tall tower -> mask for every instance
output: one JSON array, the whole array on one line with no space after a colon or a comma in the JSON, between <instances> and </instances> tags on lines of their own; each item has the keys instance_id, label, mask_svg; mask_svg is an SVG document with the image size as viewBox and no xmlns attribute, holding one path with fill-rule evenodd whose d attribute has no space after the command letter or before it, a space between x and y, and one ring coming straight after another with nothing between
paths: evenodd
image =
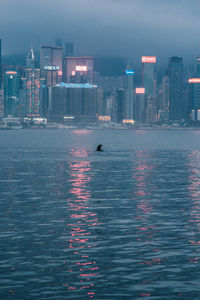
<instances>
[{"instance_id":1,"label":"tall tower","mask_svg":"<svg viewBox=\"0 0 200 300\"><path fill-rule=\"evenodd\" d=\"M71 42L66 42L65 45L65 57L73 57L74 55L74 44Z\"/></svg>"},{"instance_id":2,"label":"tall tower","mask_svg":"<svg viewBox=\"0 0 200 300\"><path fill-rule=\"evenodd\" d=\"M1 38L0 41L0 88L1 90L2 82L2 66L1 53Z\"/></svg>"},{"instance_id":3,"label":"tall tower","mask_svg":"<svg viewBox=\"0 0 200 300\"><path fill-rule=\"evenodd\" d=\"M126 71L125 69L124 87L125 92L124 111L124 119L129 120L134 120L134 72L130 66L127 66Z\"/></svg>"},{"instance_id":4,"label":"tall tower","mask_svg":"<svg viewBox=\"0 0 200 300\"><path fill-rule=\"evenodd\" d=\"M22 91L20 98L20 107L21 117L35 117L40 116L40 88L41 84L40 75L40 69L35 68L35 58L33 49L30 49L26 59L26 63L25 78L22 78L22 82L23 86Z\"/></svg>"},{"instance_id":5,"label":"tall tower","mask_svg":"<svg viewBox=\"0 0 200 300\"><path fill-rule=\"evenodd\" d=\"M54 85L62 82L63 68L63 48L60 46L41 46L40 53L40 64L41 76L45 79L47 87L52 86Z\"/></svg>"},{"instance_id":6,"label":"tall tower","mask_svg":"<svg viewBox=\"0 0 200 300\"><path fill-rule=\"evenodd\" d=\"M18 74L14 71L8 71L5 73L4 82L4 116L7 117L19 117L19 91L20 83Z\"/></svg>"},{"instance_id":7,"label":"tall tower","mask_svg":"<svg viewBox=\"0 0 200 300\"><path fill-rule=\"evenodd\" d=\"M183 89L183 58L175 56L169 58L168 74L169 78L169 116L170 120L180 120L183 118L184 114Z\"/></svg>"},{"instance_id":8,"label":"tall tower","mask_svg":"<svg viewBox=\"0 0 200 300\"><path fill-rule=\"evenodd\" d=\"M156 57L154 56L142 56L142 84L145 89L145 93L147 97L150 96L152 96L156 94L156 82L155 71Z\"/></svg>"},{"instance_id":9,"label":"tall tower","mask_svg":"<svg viewBox=\"0 0 200 300\"><path fill-rule=\"evenodd\" d=\"M199 79L200 77L200 56L198 56L196 60L195 69L195 74Z\"/></svg>"}]
</instances>

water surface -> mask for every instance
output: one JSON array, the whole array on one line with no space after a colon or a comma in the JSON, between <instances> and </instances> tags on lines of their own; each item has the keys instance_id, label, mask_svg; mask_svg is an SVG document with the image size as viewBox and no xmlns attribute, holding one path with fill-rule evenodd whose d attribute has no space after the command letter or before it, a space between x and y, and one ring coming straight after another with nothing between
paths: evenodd
<instances>
[{"instance_id":1,"label":"water surface","mask_svg":"<svg viewBox=\"0 0 200 300\"><path fill-rule=\"evenodd\" d=\"M199 270L200 254L200 132L196 130L164 130L160 131L130 130L19 130L19 131L0 131L0 247L0 291L1 299L96 299L100 300L109 299L118 300L129 299L200 299L200 274ZM96 145L102 143L105 152L99 153L95 151Z\"/></svg>"}]
</instances>

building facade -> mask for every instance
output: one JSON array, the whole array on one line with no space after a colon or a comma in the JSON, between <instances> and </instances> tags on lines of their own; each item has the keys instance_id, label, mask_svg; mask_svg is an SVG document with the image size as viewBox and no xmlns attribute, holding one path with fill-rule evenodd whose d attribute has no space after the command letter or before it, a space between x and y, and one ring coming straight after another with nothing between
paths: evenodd
<instances>
[{"instance_id":1,"label":"building facade","mask_svg":"<svg viewBox=\"0 0 200 300\"><path fill-rule=\"evenodd\" d=\"M152 96L156 94L156 75L155 71L156 57L154 56L142 56L142 85L145 89L145 93L147 97L150 96Z\"/></svg>"},{"instance_id":2,"label":"building facade","mask_svg":"<svg viewBox=\"0 0 200 300\"><path fill-rule=\"evenodd\" d=\"M15 71L8 71L5 73L4 80L4 116L7 117L11 117L15 118L19 117L19 96L20 82L18 73Z\"/></svg>"},{"instance_id":3,"label":"building facade","mask_svg":"<svg viewBox=\"0 0 200 300\"><path fill-rule=\"evenodd\" d=\"M40 51L40 65L41 77L45 79L45 82L47 86L51 86L62 82L63 70L63 48L59 46L41 46Z\"/></svg>"},{"instance_id":4,"label":"building facade","mask_svg":"<svg viewBox=\"0 0 200 300\"><path fill-rule=\"evenodd\" d=\"M169 118L174 121L176 120L180 120L182 119L184 115L184 111L183 90L183 58L175 56L169 58L168 74L169 78Z\"/></svg>"},{"instance_id":5,"label":"building facade","mask_svg":"<svg viewBox=\"0 0 200 300\"><path fill-rule=\"evenodd\" d=\"M64 68L65 72L64 77L66 82L69 83L93 83L94 64L94 60L93 57L65 57L64 60Z\"/></svg>"}]
</instances>

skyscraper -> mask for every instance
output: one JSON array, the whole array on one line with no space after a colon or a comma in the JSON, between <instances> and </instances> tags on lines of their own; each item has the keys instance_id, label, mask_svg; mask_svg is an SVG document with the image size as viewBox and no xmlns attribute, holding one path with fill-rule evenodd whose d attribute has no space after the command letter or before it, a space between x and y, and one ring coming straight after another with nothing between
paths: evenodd
<instances>
[{"instance_id":1,"label":"skyscraper","mask_svg":"<svg viewBox=\"0 0 200 300\"><path fill-rule=\"evenodd\" d=\"M129 120L134 120L134 72L130 66L127 66L126 71L125 69L124 84L125 95L124 104L124 119Z\"/></svg>"},{"instance_id":2,"label":"skyscraper","mask_svg":"<svg viewBox=\"0 0 200 300\"><path fill-rule=\"evenodd\" d=\"M94 61L93 57L66 57L64 58L65 70L66 74L65 75L65 81L69 83L93 83L93 69Z\"/></svg>"},{"instance_id":3,"label":"skyscraper","mask_svg":"<svg viewBox=\"0 0 200 300\"><path fill-rule=\"evenodd\" d=\"M169 78L169 116L170 120L181 120L183 117L184 113L183 88L183 58L175 56L169 58L168 74Z\"/></svg>"},{"instance_id":4,"label":"skyscraper","mask_svg":"<svg viewBox=\"0 0 200 300\"><path fill-rule=\"evenodd\" d=\"M41 84L40 73L40 69L36 68L35 67L35 58L33 50L31 48L26 59L26 63L25 78L22 78L22 89L20 97L20 113L21 117L35 117L40 116L40 96L41 98L40 89Z\"/></svg>"},{"instance_id":5,"label":"skyscraper","mask_svg":"<svg viewBox=\"0 0 200 300\"><path fill-rule=\"evenodd\" d=\"M200 56L198 56L196 60L195 69L195 77L196 75L199 79L200 75Z\"/></svg>"},{"instance_id":6,"label":"skyscraper","mask_svg":"<svg viewBox=\"0 0 200 300\"><path fill-rule=\"evenodd\" d=\"M135 121L142 123L146 122L145 121L145 89L143 88L136 88L135 91Z\"/></svg>"},{"instance_id":7,"label":"skyscraper","mask_svg":"<svg viewBox=\"0 0 200 300\"><path fill-rule=\"evenodd\" d=\"M62 81L63 65L63 48L61 47L47 46L41 46L40 53L40 64L41 76L46 79L46 84L49 86L53 85Z\"/></svg>"},{"instance_id":8,"label":"skyscraper","mask_svg":"<svg viewBox=\"0 0 200 300\"><path fill-rule=\"evenodd\" d=\"M2 67L1 54L1 38L0 41L0 88L1 90L2 82Z\"/></svg>"},{"instance_id":9,"label":"skyscraper","mask_svg":"<svg viewBox=\"0 0 200 300\"><path fill-rule=\"evenodd\" d=\"M142 84L145 89L145 93L147 97L150 96L155 95L156 93L156 82L155 71L156 57L154 56L142 56Z\"/></svg>"},{"instance_id":10,"label":"skyscraper","mask_svg":"<svg viewBox=\"0 0 200 300\"><path fill-rule=\"evenodd\" d=\"M63 56L68 57L73 57L74 55L74 44L71 42L66 42L65 45L65 55Z\"/></svg>"},{"instance_id":11,"label":"skyscraper","mask_svg":"<svg viewBox=\"0 0 200 300\"><path fill-rule=\"evenodd\" d=\"M4 82L4 116L7 117L19 117L19 93L20 83L18 74L14 71L8 71L5 73Z\"/></svg>"},{"instance_id":12,"label":"skyscraper","mask_svg":"<svg viewBox=\"0 0 200 300\"><path fill-rule=\"evenodd\" d=\"M191 115L191 119L194 121L200 121L200 78L190 78L188 82L189 82L189 114Z\"/></svg>"}]
</instances>

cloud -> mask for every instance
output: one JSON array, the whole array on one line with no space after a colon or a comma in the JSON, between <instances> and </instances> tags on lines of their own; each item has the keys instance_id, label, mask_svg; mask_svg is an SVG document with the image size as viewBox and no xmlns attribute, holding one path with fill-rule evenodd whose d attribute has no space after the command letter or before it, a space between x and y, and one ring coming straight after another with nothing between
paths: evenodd
<instances>
[{"instance_id":1,"label":"cloud","mask_svg":"<svg viewBox=\"0 0 200 300\"><path fill-rule=\"evenodd\" d=\"M197 55L200 44L198 40L198 29L200 24L199 17L200 2L196 0L99 0L57 0L56 2L51 0L1 0L0 23L0 34L3 38L4 48L6 52L20 52L29 47L30 40L34 40L34 45L38 48L40 44L53 43L56 37L60 37L65 41L74 41L77 55L94 55L98 54L109 55L120 55L134 60L142 54L158 55L163 60L174 54L188 56L186 57Z\"/></svg>"}]
</instances>

